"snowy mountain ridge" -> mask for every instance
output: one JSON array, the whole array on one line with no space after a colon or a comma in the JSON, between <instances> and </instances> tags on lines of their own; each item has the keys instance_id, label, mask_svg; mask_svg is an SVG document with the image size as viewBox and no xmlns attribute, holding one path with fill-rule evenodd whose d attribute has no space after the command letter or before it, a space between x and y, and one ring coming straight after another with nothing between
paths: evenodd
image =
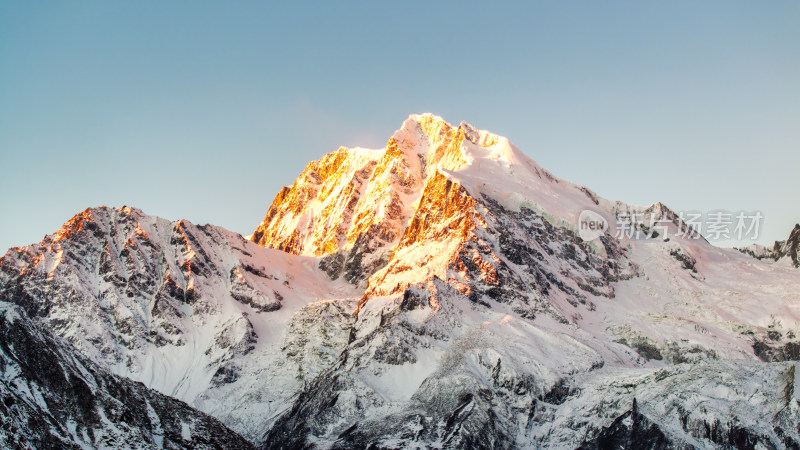
<instances>
[{"instance_id":1,"label":"snowy mountain ridge","mask_svg":"<svg viewBox=\"0 0 800 450\"><path fill-rule=\"evenodd\" d=\"M666 205L634 206L602 199L587 188L559 179L539 166L505 138L463 123L456 127L431 114L412 115L380 150L342 148L308 164L293 185L281 190L249 240L221 228L151 217L134 208L91 208L79 214L39 244L11 249L0 261L0 300L18 305L26 316L100 367L177 398L214 417L255 444L274 447L569 448L602 448L608 445L701 448L733 446L779 448L800 445L795 361L800 359L800 301L797 269L769 263L686 236L688 228ZM581 239L579 217L587 209L609 224L594 240ZM646 218L638 227L653 237L638 240L619 232L616 219L633 212Z\"/></svg>"},{"instance_id":2,"label":"snowy mountain ridge","mask_svg":"<svg viewBox=\"0 0 800 450\"><path fill-rule=\"evenodd\" d=\"M358 295L347 285L332 282L315 267L316 261L258 247L234 233L214 226L198 227L184 220L173 222L146 215L133 207L114 208L100 207L81 212L39 244L12 249L0 261L0 290L4 300L19 304L30 317L46 326L81 352L118 375L127 377L223 418L235 415L240 433L246 429L243 424L252 420L258 428L278 408L279 400L292 394L260 378L273 370L291 385L299 383L285 362L262 367L272 353L283 356L275 347L281 343L282 331L296 312L317 300Z\"/></svg>"},{"instance_id":3,"label":"snowy mountain ridge","mask_svg":"<svg viewBox=\"0 0 800 450\"><path fill-rule=\"evenodd\" d=\"M795 267L800 267L800 256L797 254L800 249L800 224L796 224L790 233L789 237L783 241L775 241L771 249L756 243L737 250L761 260L773 260L780 264L787 265L791 265Z\"/></svg>"}]
</instances>

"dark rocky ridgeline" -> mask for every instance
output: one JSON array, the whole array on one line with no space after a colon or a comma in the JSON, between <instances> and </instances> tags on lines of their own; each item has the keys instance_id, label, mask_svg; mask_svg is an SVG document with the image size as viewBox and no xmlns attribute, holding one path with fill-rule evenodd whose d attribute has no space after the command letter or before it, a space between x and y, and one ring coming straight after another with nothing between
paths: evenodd
<instances>
[{"instance_id":1,"label":"dark rocky ridgeline","mask_svg":"<svg viewBox=\"0 0 800 450\"><path fill-rule=\"evenodd\" d=\"M492 391L487 390L471 392L469 387L461 390L433 392L426 398L415 398L408 407L396 414L377 418L361 416L336 434L329 437L331 442L330 448L339 449L425 448L429 446L434 447L468 449L505 449L516 448L515 440L506 428L508 424L495 413L497 399ZM341 377L333 371L326 376L321 376L298 398L290 412L277 421L266 436L262 449L283 449L313 447L309 438L322 435L326 425L339 419L341 405L337 405L340 395L347 395L347 384L351 382L347 376Z\"/></svg>"},{"instance_id":2,"label":"dark rocky ridgeline","mask_svg":"<svg viewBox=\"0 0 800 450\"><path fill-rule=\"evenodd\" d=\"M787 240L783 241L776 241L773 246L770 252L768 252L767 257L777 260L787 256L795 267L800 267L800 261L798 253L800 249L800 224L796 224L792 230Z\"/></svg>"},{"instance_id":3,"label":"dark rocky ridgeline","mask_svg":"<svg viewBox=\"0 0 800 450\"><path fill-rule=\"evenodd\" d=\"M759 340L754 338L753 343L753 348L755 355L765 362L790 361L800 361L800 342L796 341L785 341L779 337L773 340L769 338Z\"/></svg>"},{"instance_id":4,"label":"dark rocky ridgeline","mask_svg":"<svg viewBox=\"0 0 800 450\"><path fill-rule=\"evenodd\" d=\"M638 411L636 400L634 399L632 408L620 416L609 426L601 431L597 437L586 442L579 447L582 450L621 449L649 449L656 450L676 448L694 448L687 445L679 445L670 441L664 434L657 425Z\"/></svg>"},{"instance_id":5,"label":"dark rocky ridgeline","mask_svg":"<svg viewBox=\"0 0 800 450\"><path fill-rule=\"evenodd\" d=\"M583 443L579 448L583 450L624 449L648 449L655 450L678 449L699 449L705 446L695 445L689 442L670 438L662 431L657 422L644 415L638 410L635 398L632 408L615 419L612 424L605 428L594 438ZM684 431L690 431L691 435L713 444L717 448L752 450L759 448L777 448L773 442L766 436L761 436L749 430L734 423L723 424L717 420L711 423L706 421L696 424L692 424L694 429L688 430L686 417L683 417ZM789 449L799 448L797 442L787 438L783 443ZM776 428L776 434L780 435L780 428Z\"/></svg>"},{"instance_id":6,"label":"dark rocky ridgeline","mask_svg":"<svg viewBox=\"0 0 800 450\"><path fill-rule=\"evenodd\" d=\"M765 259L771 259L776 261L787 256L795 267L800 267L800 255L797 254L800 250L800 224L796 224L792 230L787 240L783 241L775 241L771 249L759 246L752 246L736 249L742 252L760 260Z\"/></svg>"},{"instance_id":7,"label":"dark rocky ridgeline","mask_svg":"<svg viewBox=\"0 0 800 450\"><path fill-rule=\"evenodd\" d=\"M149 389L142 384L110 374L25 317L21 310L0 300L0 445L5 448L155 448L204 448L249 449L253 445L213 418L193 409L182 402Z\"/></svg>"},{"instance_id":8,"label":"dark rocky ridgeline","mask_svg":"<svg viewBox=\"0 0 800 450\"><path fill-rule=\"evenodd\" d=\"M796 267L800 266L800 259L798 259L798 251L800 248L800 224L796 224L791 233L789 238L786 242L784 250L790 257L793 263Z\"/></svg>"}]
</instances>

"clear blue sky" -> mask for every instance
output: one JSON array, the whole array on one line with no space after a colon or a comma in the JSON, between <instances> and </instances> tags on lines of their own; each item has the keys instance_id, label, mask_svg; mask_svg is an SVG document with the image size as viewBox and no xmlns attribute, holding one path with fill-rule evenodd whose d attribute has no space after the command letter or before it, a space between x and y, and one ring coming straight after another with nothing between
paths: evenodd
<instances>
[{"instance_id":1,"label":"clear blue sky","mask_svg":"<svg viewBox=\"0 0 800 450\"><path fill-rule=\"evenodd\" d=\"M761 242L784 238L800 217L800 2L710 2L536 2L529 4L414 2L336 2L268 4L264 2L56 2L4 1L0 6L0 248L36 242L88 205L136 206L153 215L216 224L248 235L261 220L279 187L292 182L307 162L341 146L380 147L409 114L430 111L455 124L462 120L509 137L532 158L559 176L588 186L604 197L639 204L661 201L677 210L762 210L766 218Z\"/></svg>"}]
</instances>

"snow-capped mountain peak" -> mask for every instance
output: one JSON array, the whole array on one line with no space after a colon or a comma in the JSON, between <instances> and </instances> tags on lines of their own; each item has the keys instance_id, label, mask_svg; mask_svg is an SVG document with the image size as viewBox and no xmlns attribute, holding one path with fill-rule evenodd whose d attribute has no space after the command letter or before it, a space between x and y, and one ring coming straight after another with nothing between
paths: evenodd
<instances>
[{"instance_id":1,"label":"snow-capped mountain peak","mask_svg":"<svg viewBox=\"0 0 800 450\"><path fill-rule=\"evenodd\" d=\"M328 256L327 270L334 276L342 275L349 281L362 284L373 273L386 264L420 204L425 203L424 194L446 179L467 190L472 197L488 195L508 208L516 210L522 205L551 213L553 221L566 221L575 225L581 210L596 206L596 196L586 189L558 179L532 161L507 139L464 123L455 127L433 114L411 115L394 134L383 149L369 150L341 148L308 165L292 186L281 190L260 225L252 235L252 240L260 245L303 255ZM606 211L609 221L613 215Z\"/></svg>"},{"instance_id":2,"label":"snow-capped mountain peak","mask_svg":"<svg viewBox=\"0 0 800 450\"><path fill-rule=\"evenodd\" d=\"M589 189L552 175L505 138L463 122L457 127L432 114L411 115L381 149L341 148L309 163L291 187L283 187L249 240L219 227L151 217L134 208L90 208L38 244L12 249L0 259L0 311L20 311L35 329L52 329L53 338L90 363L81 365L135 380L210 414L251 441L267 448L401 448L575 448L638 447L647 448L794 447L798 445L800 332L796 288L800 272L784 263L797 252L800 225L776 248L783 252L778 264L769 264L732 250L712 247L664 203L639 206L603 199ZM634 226L643 239L623 234L617 219L635 215L644 218ZM148 443L159 430L145 422L140 407L135 416ZM599 226L584 234L586 219ZM5 380L17 375L0 367ZM172 421L169 410L156 413Z\"/></svg>"}]
</instances>

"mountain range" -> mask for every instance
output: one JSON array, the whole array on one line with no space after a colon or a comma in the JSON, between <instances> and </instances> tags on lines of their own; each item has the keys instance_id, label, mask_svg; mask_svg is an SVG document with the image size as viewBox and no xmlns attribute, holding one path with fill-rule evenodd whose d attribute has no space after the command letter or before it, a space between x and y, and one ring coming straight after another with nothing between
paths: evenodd
<instances>
[{"instance_id":1,"label":"mountain range","mask_svg":"<svg viewBox=\"0 0 800 450\"><path fill-rule=\"evenodd\" d=\"M457 127L432 114L411 115L381 149L342 148L308 164L294 183L280 191L249 238L219 227L152 217L133 207L86 209L38 244L12 248L0 260L0 420L0 442L4 447L287 448L800 448L800 299L797 260L800 225L773 248L722 249L709 244L665 204L641 206L603 199L586 187L559 178L538 165L506 138L461 122ZM581 219L587 212L604 225L593 240L584 238ZM645 238L621 233L621 218L634 216Z\"/></svg>"}]
</instances>

